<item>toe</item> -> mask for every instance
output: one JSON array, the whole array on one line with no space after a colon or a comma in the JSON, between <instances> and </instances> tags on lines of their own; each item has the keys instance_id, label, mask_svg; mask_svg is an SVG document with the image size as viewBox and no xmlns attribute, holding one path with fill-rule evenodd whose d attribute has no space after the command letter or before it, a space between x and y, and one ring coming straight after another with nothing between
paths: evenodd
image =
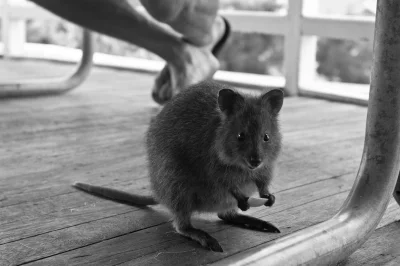
<instances>
[{"instance_id":1,"label":"toe","mask_svg":"<svg viewBox=\"0 0 400 266\"><path fill-rule=\"evenodd\" d=\"M172 90L170 76L170 72L168 66L165 66L158 75L155 80L155 82L152 91L152 97L154 101L161 105L166 103L166 102L172 98Z\"/></svg>"},{"instance_id":2,"label":"toe","mask_svg":"<svg viewBox=\"0 0 400 266\"><path fill-rule=\"evenodd\" d=\"M212 238L207 239L206 244L206 248L207 248L215 252L223 252L223 250L221 246L220 245L217 240L211 237Z\"/></svg>"},{"instance_id":3,"label":"toe","mask_svg":"<svg viewBox=\"0 0 400 266\"><path fill-rule=\"evenodd\" d=\"M167 81L167 82L161 85L161 87L154 86L152 93L152 97L154 101L161 105L164 104L172 98L172 89L169 81Z\"/></svg>"},{"instance_id":4,"label":"toe","mask_svg":"<svg viewBox=\"0 0 400 266\"><path fill-rule=\"evenodd\" d=\"M160 87L170 79L170 74L169 70L168 65L165 65L163 69L160 71L155 80L155 85L158 87Z\"/></svg>"}]
</instances>

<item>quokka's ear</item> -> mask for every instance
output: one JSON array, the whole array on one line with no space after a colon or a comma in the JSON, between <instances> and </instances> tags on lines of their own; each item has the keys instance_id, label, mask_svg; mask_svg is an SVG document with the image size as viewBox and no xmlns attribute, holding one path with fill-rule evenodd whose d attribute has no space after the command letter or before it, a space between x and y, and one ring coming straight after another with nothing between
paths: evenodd
<instances>
[{"instance_id":1,"label":"quokka's ear","mask_svg":"<svg viewBox=\"0 0 400 266\"><path fill-rule=\"evenodd\" d=\"M267 108L270 113L274 115L277 115L281 109L283 104L284 94L282 90L278 89L274 89L270 91L261 96L263 106Z\"/></svg>"},{"instance_id":2,"label":"quokka's ear","mask_svg":"<svg viewBox=\"0 0 400 266\"><path fill-rule=\"evenodd\" d=\"M221 89L218 93L218 105L220 110L228 115L233 113L238 106L244 101L244 98L238 93L230 89Z\"/></svg>"}]
</instances>

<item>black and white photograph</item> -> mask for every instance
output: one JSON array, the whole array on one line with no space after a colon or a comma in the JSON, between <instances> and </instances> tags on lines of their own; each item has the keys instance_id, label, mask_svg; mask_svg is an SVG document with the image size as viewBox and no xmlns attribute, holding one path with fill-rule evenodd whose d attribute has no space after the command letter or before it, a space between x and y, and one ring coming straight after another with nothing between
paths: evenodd
<instances>
[{"instance_id":1,"label":"black and white photograph","mask_svg":"<svg viewBox=\"0 0 400 266\"><path fill-rule=\"evenodd\" d=\"M400 1L391 0L0 0L0 266L68 266L72 265L123 266L294 266L298 265L323 266L400 266Z\"/></svg>"}]
</instances>

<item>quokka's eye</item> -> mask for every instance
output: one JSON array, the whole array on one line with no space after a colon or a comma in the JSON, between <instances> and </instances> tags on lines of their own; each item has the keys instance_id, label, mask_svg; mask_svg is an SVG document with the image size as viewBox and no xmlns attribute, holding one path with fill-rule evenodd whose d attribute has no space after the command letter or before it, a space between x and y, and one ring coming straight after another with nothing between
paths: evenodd
<instances>
[{"instance_id":1,"label":"quokka's eye","mask_svg":"<svg viewBox=\"0 0 400 266\"><path fill-rule=\"evenodd\" d=\"M270 138L268 134L265 134L264 136L264 140L265 142L269 141Z\"/></svg>"},{"instance_id":2,"label":"quokka's eye","mask_svg":"<svg viewBox=\"0 0 400 266\"><path fill-rule=\"evenodd\" d=\"M237 135L237 139L240 141L244 141L245 139L245 134L242 132Z\"/></svg>"}]
</instances>

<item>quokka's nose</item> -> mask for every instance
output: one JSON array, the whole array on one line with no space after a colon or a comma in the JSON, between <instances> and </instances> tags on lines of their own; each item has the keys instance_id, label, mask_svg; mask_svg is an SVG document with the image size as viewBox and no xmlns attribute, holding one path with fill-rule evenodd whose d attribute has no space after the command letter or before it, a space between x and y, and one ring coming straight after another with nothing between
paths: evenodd
<instances>
[{"instance_id":1,"label":"quokka's nose","mask_svg":"<svg viewBox=\"0 0 400 266\"><path fill-rule=\"evenodd\" d=\"M249 162L251 166L255 168L259 166L261 163L261 159L257 157L250 157L250 161Z\"/></svg>"}]
</instances>

